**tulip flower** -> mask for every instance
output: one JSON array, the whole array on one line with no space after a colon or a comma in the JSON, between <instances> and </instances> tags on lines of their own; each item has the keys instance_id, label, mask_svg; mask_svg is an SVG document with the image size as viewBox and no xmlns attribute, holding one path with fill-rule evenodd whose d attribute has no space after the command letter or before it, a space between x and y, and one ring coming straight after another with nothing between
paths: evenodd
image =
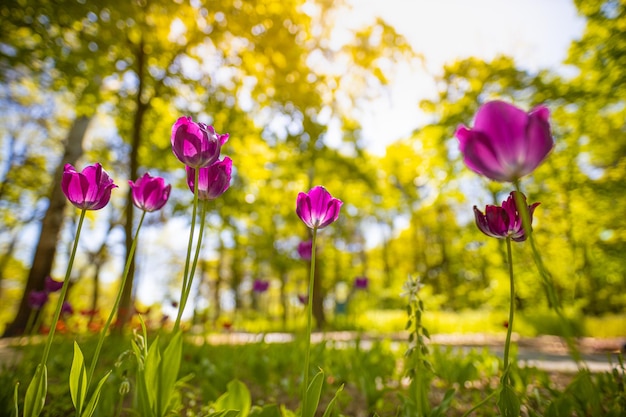
<instances>
[{"instance_id":1,"label":"tulip flower","mask_svg":"<svg viewBox=\"0 0 626 417\"><path fill-rule=\"evenodd\" d=\"M48 293L45 291L36 291L34 290L29 292L28 297L28 303L29 307L33 310L40 310L46 303L48 299Z\"/></svg>"},{"instance_id":2,"label":"tulip flower","mask_svg":"<svg viewBox=\"0 0 626 417\"><path fill-rule=\"evenodd\" d=\"M64 301L62 305L61 312L63 314L72 315L74 312L74 310L70 303L68 301Z\"/></svg>"},{"instance_id":3,"label":"tulip flower","mask_svg":"<svg viewBox=\"0 0 626 417\"><path fill-rule=\"evenodd\" d=\"M510 238L515 241L520 242L526 240L527 236L522 224L522 217L515 200L515 194L518 191L512 191L506 201L503 201L502 206L487 205L484 214L474 205L474 211L476 223L479 229L488 236L503 239ZM527 207L530 218L530 223L532 223L532 216L535 209L540 203L537 202ZM521 193L522 199L526 205L526 197Z\"/></svg>"},{"instance_id":4,"label":"tulip flower","mask_svg":"<svg viewBox=\"0 0 626 417\"><path fill-rule=\"evenodd\" d=\"M299 243L297 249L297 251L300 257L305 260L311 260L312 250L312 242L313 241L309 240L308 241L304 241Z\"/></svg>"},{"instance_id":5,"label":"tulip flower","mask_svg":"<svg viewBox=\"0 0 626 417\"><path fill-rule=\"evenodd\" d=\"M367 289L369 285L369 281L367 277L363 276L359 277L356 277L354 281L354 285L355 289L361 290L365 290Z\"/></svg>"},{"instance_id":6,"label":"tulip flower","mask_svg":"<svg viewBox=\"0 0 626 417\"><path fill-rule=\"evenodd\" d=\"M225 157L222 161L218 161L207 167L199 168L198 191L198 198L201 200L212 200L220 196L229 188L230 184L232 169L232 161L229 157ZM187 177L187 182L190 189L193 193L194 188L195 174L195 169L186 165Z\"/></svg>"},{"instance_id":7,"label":"tulip flower","mask_svg":"<svg viewBox=\"0 0 626 417\"><path fill-rule=\"evenodd\" d=\"M51 293L59 291L61 289L63 285L63 281L58 281L54 280L51 276L47 276L45 279L44 284L44 288L47 293Z\"/></svg>"},{"instance_id":8,"label":"tulip flower","mask_svg":"<svg viewBox=\"0 0 626 417\"><path fill-rule=\"evenodd\" d=\"M478 110L474 127L470 129L463 125L459 126L455 133L460 143L460 150L463 155L465 164L472 170L493 180L503 182L515 182L520 178L534 171L547 156L555 144L550 131L548 107L542 106L536 107L528 113L508 103L500 101L492 101L485 104Z\"/></svg>"},{"instance_id":9,"label":"tulip flower","mask_svg":"<svg viewBox=\"0 0 626 417\"><path fill-rule=\"evenodd\" d=\"M257 293L262 293L266 292L269 288L269 281L261 280L258 279L253 281L253 291Z\"/></svg>"},{"instance_id":10,"label":"tulip flower","mask_svg":"<svg viewBox=\"0 0 626 417\"><path fill-rule=\"evenodd\" d=\"M212 126L207 125L203 123L197 123L193 122L191 117L180 117L173 126L171 137L172 150L176 157L187 166L196 169L209 166L215 162L219 158L221 147L229 138L229 134L217 134Z\"/></svg>"},{"instance_id":11,"label":"tulip flower","mask_svg":"<svg viewBox=\"0 0 626 417\"><path fill-rule=\"evenodd\" d=\"M87 210L98 210L107 205L110 199L112 189L117 187L109 176L99 163L85 167L82 172L78 173L71 164L65 164L62 180L62 191L70 202L77 208Z\"/></svg>"},{"instance_id":12,"label":"tulip flower","mask_svg":"<svg viewBox=\"0 0 626 417\"><path fill-rule=\"evenodd\" d=\"M149 173L145 173L142 177L138 178L135 182L129 181L133 204L137 207L147 212L152 212L161 209L165 204L169 197L171 189L171 185L166 185L165 180L160 177L152 177Z\"/></svg>"},{"instance_id":13,"label":"tulip flower","mask_svg":"<svg viewBox=\"0 0 626 417\"><path fill-rule=\"evenodd\" d=\"M326 227L337 220L343 202L337 198L333 198L331 194L322 186L315 186L307 193L300 192L297 197L296 212L300 219L311 229L321 229Z\"/></svg>"}]
</instances>

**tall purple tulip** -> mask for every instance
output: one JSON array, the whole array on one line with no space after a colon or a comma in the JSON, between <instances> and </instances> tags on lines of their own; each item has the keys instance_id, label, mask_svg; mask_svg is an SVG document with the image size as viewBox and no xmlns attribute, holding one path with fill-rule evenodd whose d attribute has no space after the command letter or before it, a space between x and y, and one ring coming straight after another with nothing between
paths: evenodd
<instances>
[{"instance_id":1,"label":"tall purple tulip","mask_svg":"<svg viewBox=\"0 0 626 417\"><path fill-rule=\"evenodd\" d=\"M459 126L455 133L460 143L460 149L463 155L465 164L472 170L493 180L504 182L514 182L535 170L547 156L554 146L554 141L550 131L549 118L549 109L544 106L539 106L527 113L511 104L500 101L491 101L483 105L477 112L474 127L470 129L463 125Z\"/></svg>"},{"instance_id":2,"label":"tall purple tulip","mask_svg":"<svg viewBox=\"0 0 626 417\"><path fill-rule=\"evenodd\" d=\"M79 209L92 210L98 210L107 205L110 199L112 189L117 187L109 176L99 163L85 167L82 172L77 172L71 164L65 164L62 180L62 191L70 202Z\"/></svg>"},{"instance_id":3,"label":"tall purple tulip","mask_svg":"<svg viewBox=\"0 0 626 417\"><path fill-rule=\"evenodd\" d=\"M48 293L45 291L36 291L34 290L29 292L28 297L28 306L33 310L40 310L45 305L48 300Z\"/></svg>"},{"instance_id":4,"label":"tall purple tulip","mask_svg":"<svg viewBox=\"0 0 626 417\"><path fill-rule=\"evenodd\" d=\"M161 209L168 200L171 189L171 185L166 185L165 180L160 177L152 177L149 173L145 173L142 177L138 178L135 182L129 181L133 204L140 209L148 212L152 212Z\"/></svg>"},{"instance_id":5,"label":"tall purple tulip","mask_svg":"<svg viewBox=\"0 0 626 417\"><path fill-rule=\"evenodd\" d=\"M194 169L206 167L214 163L219 158L221 147L229 138L229 134L218 134L213 127L202 123L194 123L191 117L180 117L175 123L172 128L171 141L173 152L178 159L186 165Z\"/></svg>"},{"instance_id":6,"label":"tall purple tulip","mask_svg":"<svg viewBox=\"0 0 626 417\"><path fill-rule=\"evenodd\" d=\"M503 239L510 238L515 241L520 242L526 240L527 234L522 225L522 217L515 200L515 194L518 191L512 191L506 201L503 201L502 206L487 205L484 213L474 206L474 211L476 223L479 229L488 236ZM528 211L530 218L530 223L532 223L532 216L535 209L540 203L538 202L528 206ZM526 205L526 197L522 194L522 199Z\"/></svg>"},{"instance_id":7,"label":"tall purple tulip","mask_svg":"<svg viewBox=\"0 0 626 417\"><path fill-rule=\"evenodd\" d=\"M321 229L326 227L337 220L343 202L339 199L335 198L322 186L314 186L308 193L300 192L297 197L296 212L300 219L311 229Z\"/></svg>"},{"instance_id":8,"label":"tall purple tulip","mask_svg":"<svg viewBox=\"0 0 626 417\"><path fill-rule=\"evenodd\" d=\"M63 285L63 281L58 281L54 280L51 276L47 276L44 281L44 286L45 292L50 293L56 292L60 290L62 290L61 289Z\"/></svg>"},{"instance_id":9,"label":"tall purple tulip","mask_svg":"<svg viewBox=\"0 0 626 417\"><path fill-rule=\"evenodd\" d=\"M229 188L232 171L232 161L229 157L225 157L222 161L218 161L207 167L199 168L198 191L198 198L201 200L211 200L220 196ZM186 165L187 177L187 182L190 189L193 193L195 178L195 169Z\"/></svg>"}]
</instances>

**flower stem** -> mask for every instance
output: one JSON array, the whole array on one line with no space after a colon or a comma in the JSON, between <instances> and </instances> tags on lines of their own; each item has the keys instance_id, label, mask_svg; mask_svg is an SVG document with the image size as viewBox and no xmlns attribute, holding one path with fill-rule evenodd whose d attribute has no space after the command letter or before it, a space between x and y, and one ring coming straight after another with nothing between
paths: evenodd
<instances>
[{"instance_id":1,"label":"flower stem","mask_svg":"<svg viewBox=\"0 0 626 417\"><path fill-rule=\"evenodd\" d=\"M142 226L147 211L143 211L128 254L120 285L113 307L103 328L101 329L97 346L87 375L86 386L88 391L90 385L104 340L119 306L124 288L128 277L132 260L133 259L137 244L139 232Z\"/></svg>"},{"instance_id":2,"label":"flower stem","mask_svg":"<svg viewBox=\"0 0 626 417\"><path fill-rule=\"evenodd\" d=\"M509 355L515 309L515 289L513 267L512 259L511 238L507 236L506 240L508 268L509 269L510 287L510 296L509 315L506 339L504 349L504 358L503 360L504 372L505 376L510 365L509 362Z\"/></svg>"},{"instance_id":3,"label":"flower stem","mask_svg":"<svg viewBox=\"0 0 626 417\"><path fill-rule=\"evenodd\" d=\"M307 307L307 326L305 338L306 347L305 350L305 357L303 377L302 402L302 410L307 410L307 391L309 383L309 368L311 344L312 322L312 313L315 272L316 250L317 228L313 228L312 242L311 263L308 294Z\"/></svg>"},{"instance_id":4,"label":"flower stem","mask_svg":"<svg viewBox=\"0 0 626 417\"><path fill-rule=\"evenodd\" d=\"M569 322L565 316L559 299L555 290L554 282L550 273L546 268L533 236L530 214L527 204L523 200L522 193L519 181L514 181L514 188L519 192L515 194L515 202L522 219L522 224L530 245L533 258L539 272L549 305L555 310L562 324L565 335L565 339L572 357L581 367L582 362L582 358L578 349L573 339L573 331Z\"/></svg>"},{"instance_id":5,"label":"flower stem","mask_svg":"<svg viewBox=\"0 0 626 417\"><path fill-rule=\"evenodd\" d=\"M86 213L86 209L82 209L77 227L73 246L68 263L68 265L62 287L57 303L56 308L48 335L41 362L41 365L46 365L50 352L51 346L55 333L56 327L69 286L70 276L76 253L82 227Z\"/></svg>"},{"instance_id":6,"label":"flower stem","mask_svg":"<svg viewBox=\"0 0 626 417\"><path fill-rule=\"evenodd\" d=\"M187 303L196 269L200 251L201 249L203 236L204 232L205 220L208 202L203 200L200 216L200 221L201 219L199 234L193 261L192 262L188 280L187 281L187 286L184 290L185 297L182 300L181 298L180 307L183 311Z\"/></svg>"},{"instance_id":7,"label":"flower stem","mask_svg":"<svg viewBox=\"0 0 626 417\"><path fill-rule=\"evenodd\" d=\"M189 267L193 242L193 238L195 229L197 208L198 204L198 191L199 169L195 169L193 206L192 213L192 221L190 231L186 258L182 284L181 297L179 301L177 318L174 327L174 333L179 329L184 308L181 305L183 299L186 299L185 293L188 285L187 282L190 279L189 274Z\"/></svg>"}]
</instances>

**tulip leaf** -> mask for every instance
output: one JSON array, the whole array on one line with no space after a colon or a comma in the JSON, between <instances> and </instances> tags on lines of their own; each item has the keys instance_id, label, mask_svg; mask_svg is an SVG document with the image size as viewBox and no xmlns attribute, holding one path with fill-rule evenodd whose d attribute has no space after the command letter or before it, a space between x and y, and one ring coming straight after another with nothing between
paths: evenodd
<instances>
[{"instance_id":1,"label":"tulip leaf","mask_svg":"<svg viewBox=\"0 0 626 417\"><path fill-rule=\"evenodd\" d=\"M147 407L156 412L157 415L161 415L156 408L159 404L158 396L160 395L159 388L159 380L160 376L159 371L159 365L161 361L161 356L159 348L159 337L158 335L148 349L147 355L145 359L144 368L144 377L146 389L146 393L148 402Z\"/></svg>"},{"instance_id":2,"label":"tulip leaf","mask_svg":"<svg viewBox=\"0 0 626 417\"><path fill-rule=\"evenodd\" d=\"M24 417L38 417L44 407L47 390L47 368L45 364L39 364L27 390L24 403Z\"/></svg>"},{"instance_id":3,"label":"tulip leaf","mask_svg":"<svg viewBox=\"0 0 626 417\"><path fill-rule=\"evenodd\" d=\"M236 379L231 381L227 385L227 391L223 394L214 402L213 407L217 410L238 410L237 417L246 417L249 415L251 406L251 395L246 385L242 382Z\"/></svg>"},{"instance_id":4,"label":"tulip leaf","mask_svg":"<svg viewBox=\"0 0 626 417\"><path fill-rule=\"evenodd\" d=\"M82 414L82 410L84 403L87 390L87 375L84 363L84 356L76 340L74 343L74 353L70 372L69 385L71 398L78 415Z\"/></svg>"},{"instance_id":5,"label":"tulip leaf","mask_svg":"<svg viewBox=\"0 0 626 417\"><path fill-rule=\"evenodd\" d=\"M178 331L174 336L164 351L159 365L160 369L159 378L160 376L159 395L156 401L159 401L158 408L160 411L159 415L167 414L168 405L172 399L180 367L182 352L182 332Z\"/></svg>"},{"instance_id":6,"label":"tulip leaf","mask_svg":"<svg viewBox=\"0 0 626 417\"><path fill-rule=\"evenodd\" d=\"M342 384L337 390L335 394L329 403L325 411L324 412L323 417L328 417L332 416L336 400L341 391L343 391L344 385Z\"/></svg>"},{"instance_id":7,"label":"tulip leaf","mask_svg":"<svg viewBox=\"0 0 626 417\"><path fill-rule=\"evenodd\" d=\"M520 402L514 390L509 384L505 384L502 388L497 404L502 416L507 417L518 417L520 414Z\"/></svg>"},{"instance_id":8,"label":"tulip leaf","mask_svg":"<svg viewBox=\"0 0 626 417\"><path fill-rule=\"evenodd\" d=\"M82 417L92 417L99 401L102 388L112 371L110 369L99 382L94 391L81 416Z\"/></svg>"},{"instance_id":9,"label":"tulip leaf","mask_svg":"<svg viewBox=\"0 0 626 417\"><path fill-rule=\"evenodd\" d=\"M306 407L302 411L302 417L314 417L316 411L319 403L323 382L324 377L324 373L320 370L314 377L308 387L306 392L307 400Z\"/></svg>"}]
</instances>

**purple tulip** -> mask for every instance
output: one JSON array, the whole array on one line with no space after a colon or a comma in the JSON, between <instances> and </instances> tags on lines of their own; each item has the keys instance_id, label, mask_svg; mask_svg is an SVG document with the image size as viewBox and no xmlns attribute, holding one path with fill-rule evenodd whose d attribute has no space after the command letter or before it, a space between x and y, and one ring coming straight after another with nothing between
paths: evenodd
<instances>
[{"instance_id":1,"label":"purple tulip","mask_svg":"<svg viewBox=\"0 0 626 417\"><path fill-rule=\"evenodd\" d=\"M28 306L33 310L38 310L42 308L46 303L48 299L48 293L44 291L36 291L34 290L29 292L28 297Z\"/></svg>"},{"instance_id":2,"label":"purple tulip","mask_svg":"<svg viewBox=\"0 0 626 417\"><path fill-rule=\"evenodd\" d=\"M503 201L502 206L487 205L484 214L474 206L474 211L476 223L479 229L488 236L503 239L510 237L513 240L519 242L526 240L527 236L522 225L522 218L515 201L515 195L516 191L512 191L506 201ZM532 216L535 209L540 203L532 203L528 208L531 224L532 222ZM525 205L526 203L526 198L522 193L521 195Z\"/></svg>"},{"instance_id":3,"label":"purple tulip","mask_svg":"<svg viewBox=\"0 0 626 417\"><path fill-rule=\"evenodd\" d=\"M85 167L82 172L78 173L71 164L65 164L62 180L62 191L70 202L76 207L80 209L93 210L98 210L107 205L110 199L112 189L117 187L99 163Z\"/></svg>"},{"instance_id":4,"label":"purple tulip","mask_svg":"<svg viewBox=\"0 0 626 417\"><path fill-rule=\"evenodd\" d=\"M307 241L303 241L298 244L297 251L300 257L305 260L311 260L312 254L312 242L313 241L309 240Z\"/></svg>"},{"instance_id":5,"label":"purple tulip","mask_svg":"<svg viewBox=\"0 0 626 417\"><path fill-rule=\"evenodd\" d=\"M65 315L65 314L69 315L73 314L74 311L72 306L71 305L68 301L64 301L61 308L61 313Z\"/></svg>"},{"instance_id":6,"label":"purple tulip","mask_svg":"<svg viewBox=\"0 0 626 417\"><path fill-rule=\"evenodd\" d=\"M354 281L354 287L359 290L365 290L368 288L369 282L368 278L364 276L360 276L362 277L356 277Z\"/></svg>"},{"instance_id":7,"label":"purple tulip","mask_svg":"<svg viewBox=\"0 0 626 417\"><path fill-rule=\"evenodd\" d=\"M135 206L147 212L152 212L161 209L168 200L171 189L171 185L166 185L165 180L160 177L152 177L149 173L145 173L142 177L138 178L135 182L129 181L129 184L131 188L132 200Z\"/></svg>"},{"instance_id":8,"label":"purple tulip","mask_svg":"<svg viewBox=\"0 0 626 417\"><path fill-rule=\"evenodd\" d=\"M296 212L300 219L311 229L320 229L324 228L337 220L343 202L337 198L333 198L331 194L322 186L315 186L307 193L300 192L297 197Z\"/></svg>"},{"instance_id":9,"label":"purple tulip","mask_svg":"<svg viewBox=\"0 0 626 417\"><path fill-rule=\"evenodd\" d=\"M181 117L173 124L171 139L172 148L173 152L178 159L186 165L194 169L206 167L212 164L219 158L221 147L229 138L228 134L221 135L216 133L214 127L201 123L197 123L193 122L191 117Z\"/></svg>"},{"instance_id":10,"label":"purple tulip","mask_svg":"<svg viewBox=\"0 0 626 417\"><path fill-rule=\"evenodd\" d=\"M220 196L229 188L230 184L232 169L232 161L229 157L225 157L222 161L218 161L207 167L199 168L198 193L199 200L212 200ZM187 182L189 187L192 192L194 191L195 169L186 165L187 177Z\"/></svg>"},{"instance_id":11,"label":"purple tulip","mask_svg":"<svg viewBox=\"0 0 626 417\"><path fill-rule=\"evenodd\" d=\"M554 142L550 131L549 118L549 109L544 106L536 107L528 113L508 103L500 101L492 101L483 105L477 112L474 128L470 129L463 125L459 126L455 133L460 143L460 150L463 154L465 164L472 170L493 180L515 182L520 178L534 171L546 157L554 146Z\"/></svg>"},{"instance_id":12,"label":"purple tulip","mask_svg":"<svg viewBox=\"0 0 626 417\"><path fill-rule=\"evenodd\" d=\"M60 290L61 289L63 285L63 281L58 281L54 280L51 276L47 276L44 282L44 286L45 292L50 293L56 292Z\"/></svg>"},{"instance_id":13,"label":"purple tulip","mask_svg":"<svg viewBox=\"0 0 626 417\"><path fill-rule=\"evenodd\" d=\"M262 293L266 292L269 288L269 281L262 280L256 279L253 283L253 291L257 293Z\"/></svg>"}]
</instances>

